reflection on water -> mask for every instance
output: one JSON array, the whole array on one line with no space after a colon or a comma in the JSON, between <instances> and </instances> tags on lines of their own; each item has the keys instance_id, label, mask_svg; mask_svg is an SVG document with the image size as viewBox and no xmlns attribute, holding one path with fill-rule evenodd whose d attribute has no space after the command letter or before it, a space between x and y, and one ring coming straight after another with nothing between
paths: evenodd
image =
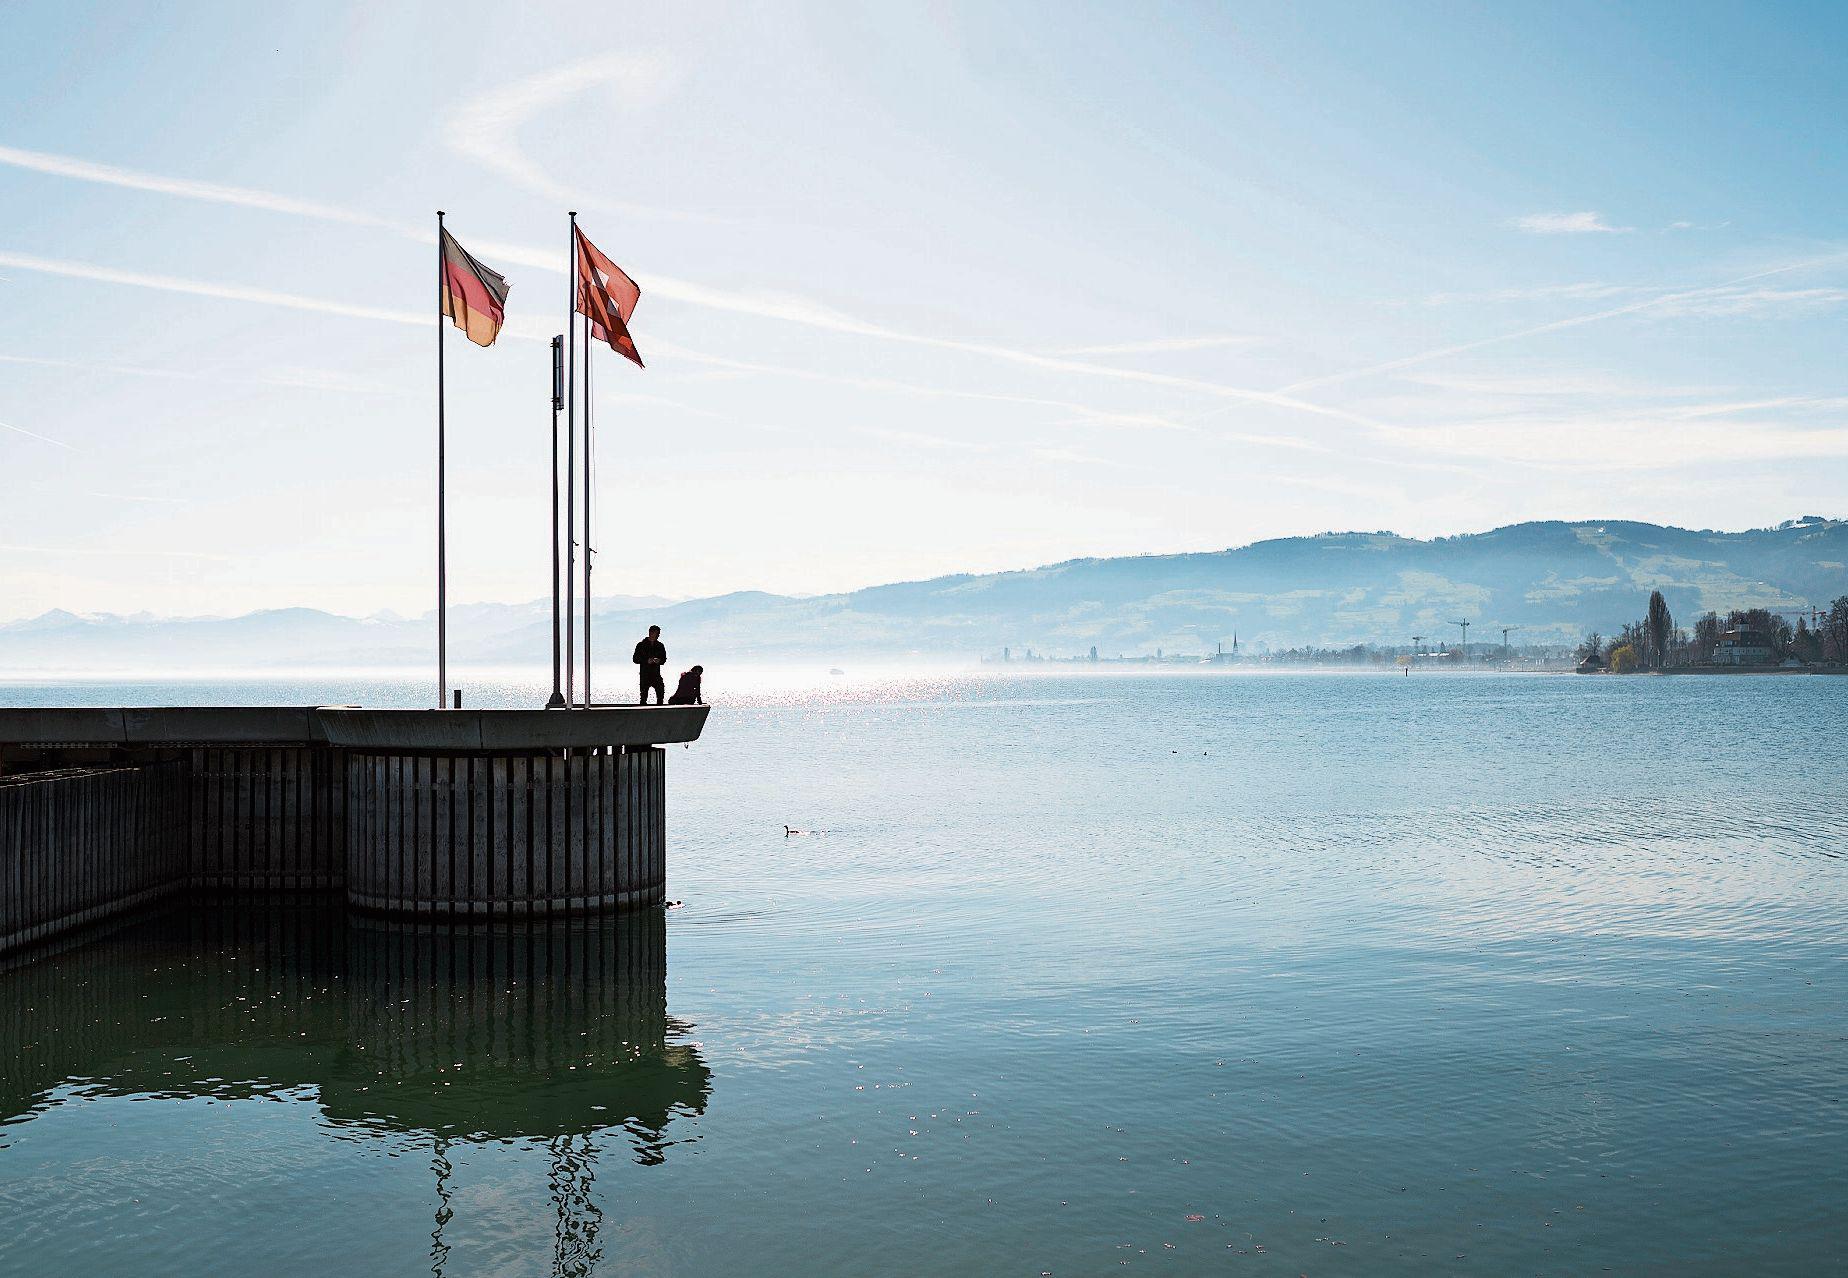
<instances>
[{"instance_id":1,"label":"reflection on water","mask_svg":"<svg viewBox=\"0 0 1848 1278\"><path fill-rule=\"evenodd\" d=\"M666 1012L665 920L657 910L604 919L493 926L416 925L350 916L337 904L175 908L103 937L15 963L0 976L0 1026L10 1050L0 1054L0 1151L9 1126L66 1105L98 1099L313 1102L324 1120L347 1139L391 1141L396 1155L417 1144L427 1151L433 1188L432 1267L443 1273L451 1249L444 1236L458 1212L452 1189L456 1148L500 1141L544 1148L546 1189L555 1210L554 1273L589 1273L598 1260L601 1214L592 1192L599 1158L617 1150L640 1165L661 1165L675 1145L697 1136L675 1134L677 1120L704 1113L712 1078L685 1026Z\"/></svg>"}]
</instances>

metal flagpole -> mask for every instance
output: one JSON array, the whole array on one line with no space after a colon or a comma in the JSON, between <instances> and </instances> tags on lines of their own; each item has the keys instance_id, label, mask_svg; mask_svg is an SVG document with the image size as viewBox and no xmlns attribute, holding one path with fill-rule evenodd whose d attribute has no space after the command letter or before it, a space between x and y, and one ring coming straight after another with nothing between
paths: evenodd
<instances>
[{"instance_id":1,"label":"metal flagpole","mask_svg":"<svg viewBox=\"0 0 1848 1278\"><path fill-rule=\"evenodd\" d=\"M567 395L567 437L566 518L567 558L565 588L565 698L568 707L575 704L573 638L575 611L575 537L576 529L574 505L575 481L576 353L577 253L575 211L570 211L570 248L567 265L568 287L568 322L566 343L568 356Z\"/></svg>"},{"instance_id":2,"label":"metal flagpole","mask_svg":"<svg viewBox=\"0 0 1848 1278\"><path fill-rule=\"evenodd\" d=\"M445 708L448 701L446 666L446 485L445 374L445 338L447 318L439 304L438 326L439 340L438 356L437 509L437 602L438 708ZM439 300L446 282L446 260L443 241L443 211L438 209Z\"/></svg>"},{"instance_id":3,"label":"metal flagpole","mask_svg":"<svg viewBox=\"0 0 1848 1278\"><path fill-rule=\"evenodd\" d=\"M563 365L564 357L563 346L565 338L557 335L551 341L552 370L551 489L552 609L552 649L554 684L547 708L562 708L566 704L561 688L561 618L559 474L559 415L564 403Z\"/></svg>"},{"instance_id":4,"label":"metal flagpole","mask_svg":"<svg viewBox=\"0 0 1848 1278\"><path fill-rule=\"evenodd\" d=\"M592 700L591 683L591 576L594 551L592 536L593 415L591 389L591 325L587 317L584 326L584 414L585 458L583 472L584 496L584 591L585 609L583 639L585 706L589 706Z\"/></svg>"}]
</instances>

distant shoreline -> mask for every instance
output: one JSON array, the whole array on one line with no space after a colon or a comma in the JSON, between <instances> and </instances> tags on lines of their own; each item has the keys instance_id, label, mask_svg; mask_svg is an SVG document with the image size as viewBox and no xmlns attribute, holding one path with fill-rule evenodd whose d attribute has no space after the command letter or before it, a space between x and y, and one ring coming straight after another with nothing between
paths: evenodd
<instances>
[{"instance_id":1,"label":"distant shoreline","mask_svg":"<svg viewBox=\"0 0 1848 1278\"><path fill-rule=\"evenodd\" d=\"M1768 676L1837 676L1848 675L1848 667L1836 667L1820 666L1795 668L1740 666L1708 666L1704 667L1677 667L1637 671L1613 677L1628 678L1638 676ZM1598 675L1611 675L1612 671L1601 670L1584 673ZM1581 673L1576 670L1561 673Z\"/></svg>"}]
</instances>

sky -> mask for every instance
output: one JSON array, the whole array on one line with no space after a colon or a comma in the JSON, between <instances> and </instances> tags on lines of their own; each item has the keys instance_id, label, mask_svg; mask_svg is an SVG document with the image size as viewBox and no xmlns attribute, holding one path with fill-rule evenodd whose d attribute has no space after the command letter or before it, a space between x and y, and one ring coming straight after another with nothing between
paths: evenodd
<instances>
[{"instance_id":1,"label":"sky","mask_svg":"<svg viewBox=\"0 0 1848 1278\"><path fill-rule=\"evenodd\" d=\"M450 600L531 600L549 593L549 337L564 327L567 211L643 288L632 328L648 368L597 353L596 592L686 597L749 589L804 593L1093 556L1211 549L1333 529L1441 536L1531 519L1632 519L1729 530L1848 510L1848 133L1848 9L1825 5L1097 4L93 4L11 0L0 17L0 503L0 621L50 610L222 614L286 605L416 615L434 606L436 377L434 216L511 283L506 331L492 349L448 339Z\"/></svg>"}]
</instances>

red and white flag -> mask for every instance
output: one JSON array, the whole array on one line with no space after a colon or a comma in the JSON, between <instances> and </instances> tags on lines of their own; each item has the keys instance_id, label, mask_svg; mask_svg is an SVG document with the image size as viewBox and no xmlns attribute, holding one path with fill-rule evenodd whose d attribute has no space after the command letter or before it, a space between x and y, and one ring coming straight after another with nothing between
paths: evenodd
<instances>
[{"instance_id":1,"label":"red and white flag","mask_svg":"<svg viewBox=\"0 0 1848 1278\"><path fill-rule=\"evenodd\" d=\"M627 325L640 296L640 289L627 274L589 241L579 229L576 234L577 310L589 319L592 335L642 368L643 363Z\"/></svg>"}]
</instances>

